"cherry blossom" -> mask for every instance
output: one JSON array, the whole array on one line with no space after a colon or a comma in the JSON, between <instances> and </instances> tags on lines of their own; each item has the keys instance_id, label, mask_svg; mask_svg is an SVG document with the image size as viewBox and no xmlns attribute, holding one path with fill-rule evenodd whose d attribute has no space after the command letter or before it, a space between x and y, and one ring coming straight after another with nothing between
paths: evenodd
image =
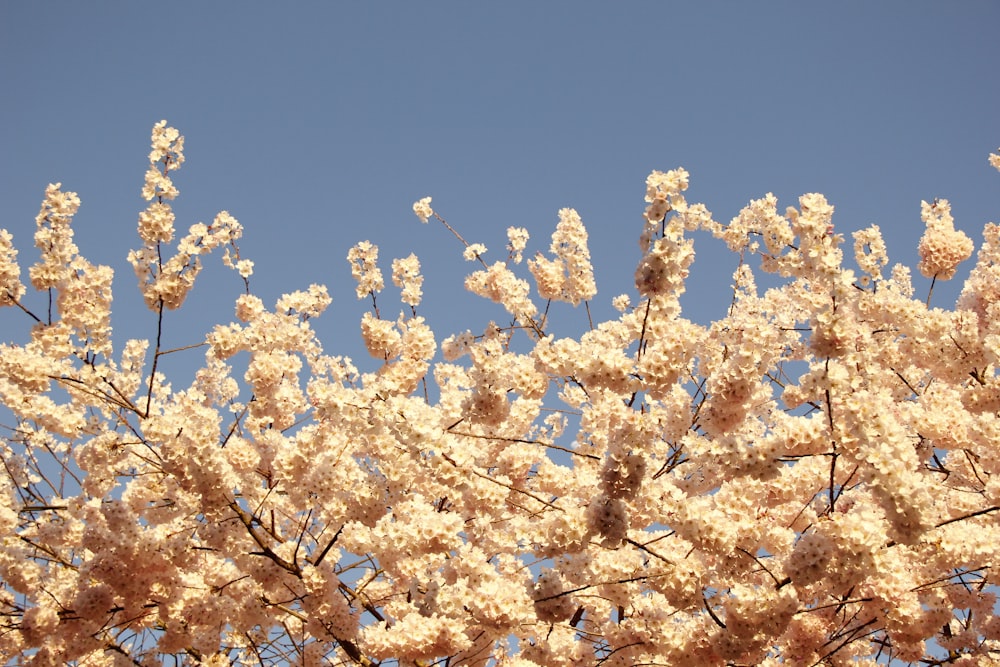
<instances>
[{"instance_id":1,"label":"cherry blossom","mask_svg":"<svg viewBox=\"0 0 1000 667\"><path fill-rule=\"evenodd\" d=\"M469 292L497 304L498 320L464 332L424 316L421 265L413 254L388 262L399 294L386 294L377 244L362 240L347 254L358 298L371 302L358 327L370 360L327 353L312 324L332 305L327 287L312 284L265 303L252 289L254 261L240 254L241 225L226 212L176 232L174 174L184 162L184 138L164 121L154 125L135 248L127 257L157 324L147 339L117 340L112 325L113 270L82 258L71 225L82 199L55 183L45 188L25 285L13 236L0 229L0 304L12 342L0 343L0 400L6 413L0 479L0 654L9 664L508 665L512 666L998 664L1000 653L996 568L1000 535L1000 225L986 223L980 248L954 224L947 201L923 202L919 274L891 262L878 225L856 231L847 257L827 198L807 192L789 207L767 192L724 225L685 195L691 176L684 169L651 172L636 225L635 290L612 298L613 318L592 323L588 304L598 295L584 223L573 209L561 209L548 249L530 249L527 229L507 229L507 261L484 262L485 245L468 243L423 197L412 208L422 223L433 217L460 243L454 255L480 263L463 281ZM687 318L680 299L701 243L722 244L733 253L732 289L720 320L702 324ZM187 331L177 314L213 252L235 273L231 311L206 332ZM932 281L955 277L976 252L956 305L932 303ZM177 374L180 353L202 359L192 378ZM188 335L187 346L164 350L162 331Z\"/></svg>"}]
</instances>

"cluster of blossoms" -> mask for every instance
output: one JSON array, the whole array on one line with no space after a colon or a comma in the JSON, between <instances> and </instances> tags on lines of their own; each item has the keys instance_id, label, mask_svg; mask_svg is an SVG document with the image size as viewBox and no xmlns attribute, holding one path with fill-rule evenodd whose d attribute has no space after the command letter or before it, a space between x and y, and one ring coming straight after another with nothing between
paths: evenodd
<instances>
[{"instance_id":1,"label":"cluster of blossoms","mask_svg":"<svg viewBox=\"0 0 1000 667\"><path fill-rule=\"evenodd\" d=\"M919 243L920 262L918 267L922 275L933 278L949 279L953 277L959 264L970 257L974 248L972 240L964 233L954 229L954 221L950 212L950 205L948 201L935 199L932 203L921 202L922 218L926 224L926 230Z\"/></svg>"},{"instance_id":2,"label":"cluster of blossoms","mask_svg":"<svg viewBox=\"0 0 1000 667\"><path fill-rule=\"evenodd\" d=\"M163 122L155 125L132 264L160 332L192 287L203 256L218 248L247 289L235 296L235 319L190 342L205 358L188 387L171 386L159 338L112 344L110 270L81 258L71 230L80 198L50 185L36 223L37 258L28 275L49 311L33 312L11 233L0 229L0 303L12 317L30 317L27 343L0 345L0 399L10 422L0 446L0 656L13 665L198 664L550 666L1000 664L1000 610L996 600L1000 509L1000 226L990 223L956 307L945 310L915 298L909 269L892 266L878 226L856 232L850 260L833 228L831 203L813 193L781 212L773 194L752 201L727 225L684 197L690 175L681 169L649 175L633 293L614 297L617 316L577 336L559 335L556 301L585 306L597 293L585 227L575 210L562 209L548 252L522 263L530 237L522 227L508 229L507 261L484 262L485 245L467 243L422 199L413 206L417 217L441 221L482 267L465 278L468 290L502 305L511 324L437 337L418 310L423 299L421 266L414 254L390 262L402 314L383 318L385 284L375 244L360 242L347 255L359 299L372 299L359 327L373 367L325 352L311 324L332 302L319 284L284 295L271 308L248 289L253 264L239 254L240 224L224 212L175 241L172 174L183 162L183 136ZM680 305L698 233L723 241L737 256L728 316L707 326L686 319ZM933 280L951 279L974 246L955 226L946 201L924 204L919 271ZM759 293L754 270L774 274L776 286Z\"/></svg>"},{"instance_id":3,"label":"cluster of blossoms","mask_svg":"<svg viewBox=\"0 0 1000 667\"><path fill-rule=\"evenodd\" d=\"M575 210L566 208L559 211L559 222L553 235L550 250L555 256L554 260L547 259L540 253L527 264L535 279L539 295L543 299L569 302L575 306L594 297L597 291L587 245L588 235L579 216ZM511 240L511 247L516 253L520 252L515 245L516 235Z\"/></svg>"},{"instance_id":4,"label":"cluster of blossoms","mask_svg":"<svg viewBox=\"0 0 1000 667\"><path fill-rule=\"evenodd\" d=\"M200 257L221 246L233 246L242 235L242 226L225 211L219 213L211 224L197 223L191 226L187 234L178 241L176 253L168 259L163 259L164 245L172 241L175 234L175 216L169 203L180 194L169 175L184 163L184 139L175 128L167 127L164 120L154 126L148 168L142 193L143 198L150 202L146 209L139 214L138 233L145 246L129 253L128 260L136 273L147 306L155 311L179 309L192 287L201 269ZM252 271L252 263L245 259L234 263L228 247L225 263L235 269L246 279Z\"/></svg>"}]
</instances>

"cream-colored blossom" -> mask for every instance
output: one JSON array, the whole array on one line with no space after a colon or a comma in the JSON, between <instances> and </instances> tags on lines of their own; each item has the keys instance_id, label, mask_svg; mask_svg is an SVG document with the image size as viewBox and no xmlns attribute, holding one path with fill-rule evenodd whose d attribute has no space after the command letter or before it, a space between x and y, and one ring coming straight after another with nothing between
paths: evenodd
<instances>
[{"instance_id":1,"label":"cream-colored blossom","mask_svg":"<svg viewBox=\"0 0 1000 667\"><path fill-rule=\"evenodd\" d=\"M32 284L38 290L52 289L69 277L71 271L69 265L79 250L73 242L73 231L70 225L80 205L80 200L76 193L62 191L60 183L50 184L46 189L45 198L36 220L35 244L40 252L40 260L30 267L29 272Z\"/></svg>"},{"instance_id":2,"label":"cream-colored blossom","mask_svg":"<svg viewBox=\"0 0 1000 667\"><path fill-rule=\"evenodd\" d=\"M139 218L138 232L141 239L148 244L167 243L173 239L174 231L174 213L168 204L160 202L152 202L146 210L140 213Z\"/></svg>"},{"instance_id":3,"label":"cream-colored blossom","mask_svg":"<svg viewBox=\"0 0 1000 667\"><path fill-rule=\"evenodd\" d=\"M242 234L242 225L225 210L217 214L211 224L197 223L191 225L187 233L178 240L176 252L168 258L164 245L174 238L174 215L170 206L163 201L177 197L177 191L167 174L172 170L176 170L183 161L183 138L172 128L167 128L164 121L153 128L153 151L150 155L151 165L147 171L143 197L154 201L139 215L138 232L144 246L130 251L127 258L137 277L147 307L155 311L164 308L169 310L178 309L185 300L202 268L200 256L211 252L218 247L228 245L233 247ZM252 263L242 259L236 267L245 280L252 271ZM233 266L228 247L223 262L228 266Z\"/></svg>"},{"instance_id":4,"label":"cream-colored blossom","mask_svg":"<svg viewBox=\"0 0 1000 667\"><path fill-rule=\"evenodd\" d=\"M496 262L485 270L477 271L466 277L465 286L467 290L503 305L510 314L529 321L537 312L537 308L529 297L529 286L527 282L518 278L501 262Z\"/></svg>"},{"instance_id":5,"label":"cream-colored blossom","mask_svg":"<svg viewBox=\"0 0 1000 667\"><path fill-rule=\"evenodd\" d=\"M925 201L921 202L921 216L926 225L926 230L919 243L920 262L918 268L925 277L946 280L954 276L958 264L970 257L974 248L972 241L965 233L954 229L954 221L951 215L949 201L941 199L929 203Z\"/></svg>"},{"instance_id":6,"label":"cream-colored blossom","mask_svg":"<svg viewBox=\"0 0 1000 667\"><path fill-rule=\"evenodd\" d=\"M303 320L320 316L332 302L326 287L322 285L311 284L307 290L300 290L283 295L276 301L275 312L282 313L295 314Z\"/></svg>"},{"instance_id":7,"label":"cream-colored blossom","mask_svg":"<svg viewBox=\"0 0 1000 667\"><path fill-rule=\"evenodd\" d=\"M522 263L522 253L526 247L529 236L528 230L518 227L509 227L507 230L508 243L507 247L510 259L516 264Z\"/></svg>"},{"instance_id":8,"label":"cream-colored blossom","mask_svg":"<svg viewBox=\"0 0 1000 667\"><path fill-rule=\"evenodd\" d=\"M486 246L480 243L475 243L467 246L463 252L463 258L467 261L473 261L481 258L482 255L486 253L487 249Z\"/></svg>"},{"instance_id":9,"label":"cream-colored blossom","mask_svg":"<svg viewBox=\"0 0 1000 667\"><path fill-rule=\"evenodd\" d=\"M865 229L853 233L855 258L860 269L866 273L872 279L877 281L881 279L881 271L888 263L888 257L885 244L878 226L873 225Z\"/></svg>"},{"instance_id":10,"label":"cream-colored blossom","mask_svg":"<svg viewBox=\"0 0 1000 667\"><path fill-rule=\"evenodd\" d=\"M422 223L427 223L429 218L435 214L431 207L432 197L426 197L419 200L413 204L413 210Z\"/></svg>"},{"instance_id":11,"label":"cream-colored blossom","mask_svg":"<svg viewBox=\"0 0 1000 667\"><path fill-rule=\"evenodd\" d=\"M357 282L356 293L359 299L375 294L383 289L384 283L381 271L377 265L378 247L366 240L357 244L350 249L347 258L351 265L352 275Z\"/></svg>"},{"instance_id":12,"label":"cream-colored blossom","mask_svg":"<svg viewBox=\"0 0 1000 667\"><path fill-rule=\"evenodd\" d=\"M419 305L422 295L423 277L420 272L420 264L417 256L412 253L405 258L394 259L392 263L393 283L402 289L401 300L412 307Z\"/></svg>"},{"instance_id":13,"label":"cream-colored blossom","mask_svg":"<svg viewBox=\"0 0 1000 667\"><path fill-rule=\"evenodd\" d=\"M142 193L143 198L149 200L170 200L174 199L179 195L179 191L174 184L171 178L155 166L150 166L146 172Z\"/></svg>"},{"instance_id":14,"label":"cream-colored blossom","mask_svg":"<svg viewBox=\"0 0 1000 667\"><path fill-rule=\"evenodd\" d=\"M983 243L977 255L977 261L964 286L957 304L960 309L969 310L976 313L980 327L985 330L992 330L991 323L998 320L991 316L991 308L1000 301L1000 225L988 222L983 229Z\"/></svg>"},{"instance_id":15,"label":"cream-colored blossom","mask_svg":"<svg viewBox=\"0 0 1000 667\"><path fill-rule=\"evenodd\" d=\"M449 361L453 361L468 353L470 347L474 341L474 335L467 331L461 334L451 336L442 341L442 350L445 360Z\"/></svg>"},{"instance_id":16,"label":"cream-colored blossom","mask_svg":"<svg viewBox=\"0 0 1000 667\"><path fill-rule=\"evenodd\" d=\"M549 251L556 256L553 261L540 254L534 259L528 262L530 270L535 278L539 293L542 298L553 300L566 301L575 305L592 298L597 292L587 243L588 235L577 212L572 209L561 209L559 213L559 222L553 235Z\"/></svg>"},{"instance_id":17,"label":"cream-colored blossom","mask_svg":"<svg viewBox=\"0 0 1000 667\"><path fill-rule=\"evenodd\" d=\"M366 346L373 357L385 360L397 356L400 352L399 348L402 338L392 321L378 319L369 312L365 312L361 323L362 331L362 336Z\"/></svg>"},{"instance_id":18,"label":"cream-colored blossom","mask_svg":"<svg viewBox=\"0 0 1000 667\"><path fill-rule=\"evenodd\" d=\"M207 254L222 246L223 263L247 279L253 267L236 245L243 228L226 212L175 235L170 177L183 160L181 136L164 122L154 127L147 209L138 217L141 246L129 255L153 317L148 335L112 350L111 270L80 257L69 224L80 200L50 185L37 222L40 257L30 276L45 306L31 312L10 234L0 231L0 290L10 327L8 343L0 341L0 403L9 416L0 446L0 601L6 618L0 653L17 664L261 663L560 666L762 664L988 663L1000 632L991 572L999 541L1000 412L1000 226L987 224L975 266L954 309L932 308L915 298L908 267L891 267L877 226L854 233L854 260L845 260L829 201L810 193L780 214L773 194L751 202L726 227L714 222L706 206L686 201L687 171L655 172L648 179L635 290L611 300L618 312L582 327L547 311L540 325L525 274L531 272L543 297L577 303L594 295L585 229L572 209L562 209L549 252L519 267L529 234L508 229L508 257L468 276L466 288L505 307L503 319L441 339L414 310L422 292L416 256L393 260L393 280L409 308L393 320L371 311L361 317L360 336L372 358L360 363L325 352L315 327L332 300L320 284L286 291L269 308L244 279L231 286L235 309L202 332L186 329L164 310L182 306ZM696 244L725 242L735 269L712 324L694 323L681 300ZM941 278L969 253L945 203L926 204L920 267ZM362 241L348 254L360 298L383 289L375 244ZM414 208L423 220L432 215L429 197Z\"/></svg>"},{"instance_id":19,"label":"cream-colored blossom","mask_svg":"<svg viewBox=\"0 0 1000 667\"><path fill-rule=\"evenodd\" d=\"M13 236L6 230L0 229L0 306L8 306L19 300L24 294L25 288L20 278L20 268L17 261L18 250L13 246Z\"/></svg>"},{"instance_id":20,"label":"cream-colored blossom","mask_svg":"<svg viewBox=\"0 0 1000 667\"><path fill-rule=\"evenodd\" d=\"M61 287L57 300L62 322L73 329L81 342L86 344L91 352L110 356L112 349L111 304L113 271L108 266L95 266L81 257L76 257L70 265L72 272L69 278Z\"/></svg>"},{"instance_id":21,"label":"cream-colored blossom","mask_svg":"<svg viewBox=\"0 0 1000 667\"><path fill-rule=\"evenodd\" d=\"M184 161L183 149L184 145L184 138L175 127L167 127L167 120L162 120L154 125L151 142L152 150L148 157L151 164L163 162L166 170L176 170Z\"/></svg>"},{"instance_id":22,"label":"cream-colored blossom","mask_svg":"<svg viewBox=\"0 0 1000 667\"><path fill-rule=\"evenodd\" d=\"M635 272L635 283L638 293L647 297L659 295L679 295L683 290L689 267L695 258L692 240L675 237L664 237L656 241L649 252L644 256Z\"/></svg>"},{"instance_id":23,"label":"cream-colored blossom","mask_svg":"<svg viewBox=\"0 0 1000 667\"><path fill-rule=\"evenodd\" d=\"M226 246L222 259L224 265L236 271L242 278L247 279L253 274L254 262L248 259L240 258L238 251Z\"/></svg>"},{"instance_id":24,"label":"cream-colored blossom","mask_svg":"<svg viewBox=\"0 0 1000 667\"><path fill-rule=\"evenodd\" d=\"M646 178L646 194L645 201L649 204L644 215L650 223L657 222L663 219L667 212L671 211L673 203L682 201L681 193L688 188L689 174L683 167L665 172L655 170Z\"/></svg>"}]
</instances>

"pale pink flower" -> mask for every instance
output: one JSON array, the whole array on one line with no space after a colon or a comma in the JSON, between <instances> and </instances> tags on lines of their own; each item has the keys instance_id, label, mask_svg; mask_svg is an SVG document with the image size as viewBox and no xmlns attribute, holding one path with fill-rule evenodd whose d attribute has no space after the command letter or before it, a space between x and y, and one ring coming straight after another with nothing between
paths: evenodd
<instances>
[{"instance_id":1,"label":"pale pink flower","mask_svg":"<svg viewBox=\"0 0 1000 667\"><path fill-rule=\"evenodd\" d=\"M954 276L958 264L970 257L974 248L972 241L965 233L954 229L954 221L951 215L949 201L941 199L929 203L925 201L921 202L921 216L927 226L919 245L920 261L918 268L925 277L946 280Z\"/></svg>"},{"instance_id":2,"label":"pale pink flower","mask_svg":"<svg viewBox=\"0 0 1000 667\"><path fill-rule=\"evenodd\" d=\"M559 211L559 222L553 235L549 251L555 255L555 260L549 260L540 254L534 259L528 262L530 270L535 277L540 296L546 299L564 301L577 305L581 302L593 298L597 291L587 243L588 237L580 217L575 210L566 208Z\"/></svg>"},{"instance_id":3,"label":"pale pink flower","mask_svg":"<svg viewBox=\"0 0 1000 667\"><path fill-rule=\"evenodd\" d=\"M17 262L17 251L12 244L13 238L11 234L5 230L0 230L0 306L8 306L19 300L24 294L25 288L20 278L20 268Z\"/></svg>"},{"instance_id":4,"label":"pale pink flower","mask_svg":"<svg viewBox=\"0 0 1000 667\"><path fill-rule=\"evenodd\" d=\"M363 241L352 247L349 252L347 258L351 265L352 275L357 282L356 293L359 299L375 294L383 289L384 285L381 271L377 265L378 247L367 241Z\"/></svg>"},{"instance_id":5,"label":"pale pink flower","mask_svg":"<svg viewBox=\"0 0 1000 667\"><path fill-rule=\"evenodd\" d=\"M67 279L71 271L69 266L79 249L73 242L72 218L79 209L80 200L76 193L61 191L61 184L49 184L46 190L46 198L36 219L35 245L40 251L40 260L29 268L32 285L39 290L51 289Z\"/></svg>"},{"instance_id":6,"label":"pale pink flower","mask_svg":"<svg viewBox=\"0 0 1000 667\"><path fill-rule=\"evenodd\" d=\"M654 170L646 179L646 194L645 201L649 204L644 215L649 223L654 223L662 220L668 211L670 211L673 203L682 200L681 193L688 188L689 174L683 167L666 172Z\"/></svg>"},{"instance_id":7,"label":"pale pink flower","mask_svg":"<svg viewBox=\"0 0 1000 667\"><path fill-rule=\"evenodd\" d=\"M529 234L526 229L518 227L509 227L507 230L508 243L507 247L510 259L516 264L522 263L522 254L526 246L529 239Z\"/></svg>"},{"instance_id":8,"label":"pale pink flower","mask_svg":"<svg viewBox=\"0 0 1000 667\"><path fill-rule=\"evenodd\" d=\"M0 402L11 419L0 447L0 602L7 617L0 655L40 664L240 663L573 666L656 664L873 664L886 661L987 663L1000 630L990 570L998 545L1000 362L1000 227L987 224L977 262L954 309L932 308L915 298L908 268L889 265L884 241L874 225L853 235L853 268L847 267L827 199L810 193L780 214L773 194L751 202L725 227L702 204L686 202L687 171L654 172L649 176L635 294L616 297L611 318L580 326L548 312L542 324L519 266L529 234L508 229L508 257L467 277L467 289L503 305L505 318L440 340L414 309L421 298L420 268L415 256L394 260L392 276L410 310L391 320L371 311L360 318L361 340L374 358L362 364L324 351L313 325L331 303L322 285L285 292L268 308L244 280L233 292L235 310L203 334L187 331L163 311L182 305L208 253L223 247L223 263L247 279L254 265L235 246L243 227L225 211L174 239L170 174L183 162L183 137L161 122L153 130L148 206L138 219L142 246L128 255L154 317L150 336L112 348L111 270L80 257L69 225L79 198L50 185L37 221L39 257L30 276L50 310L26 321L0 349ZM576 303L594 296L586 230L572 209L562 209L549 252L528 264L543 297ZM681 298L695 250L691 232L726 243L736 267L713 324L687 320ZM926 205L920 268L944 278L972 251L944 203ZM27 308L11 236L0 232L0 303ZM348 254L360 298L383 288L375 244L362 241ZM423 220L433 214L428 197L414 207Z\"/></svg>"},{"instance_id":9,"label":"pale pink flower","mask_svg":"<svg viewBox=\"0 0 1000 667\"><path fill-rule=\"evenodd\" d=\"M466 277L465 284L466 289L478 295L502 304L508 312L525 321L529 320L538 312L536 307L529 297L529 286L527 282L518 278L501 262L496 262L485 270L477 271Z\"/></svg>"},{"instance_id":10,"label":"pale pink flower","mask_svg":"<svg viewBox=\"0 0 1000 667\"><path fill-rule=\"evenodd\" d=\"M463 252L463 258L467 261L473 261L481 258L482 255L486 253L487 249L486 246L480 243L475 243L467 246Z\"/></svg>"},{"instance_id":11,"label":"pale pink flower","mask_svg":"<svg viewBox=\"0 0 1000 667\"><path fill-rule=\"evenodd\" d=\"M392 263L393 283L402 290L401 300L412 307L416 307L421 302L423 278L420 272L420 264L417 256L412 253L405 258L394 259Z\"/></svg>"},{"instance_id":12,"label":"pale pink flower","mask_svg":"<svg viewBox=\"0 0 1000 667\"><path fill-rule=\"evenodd\" d=\"M860 269L868 274L867 279L878 281L881 280L881 271L888 263L888 257L886 247L879 228L876 224L853 233L855 258Z\"/></svg>"},{"instance_id":13,"label":"pale pink flower","mask_svg":"<svg viewBox=\"0 0 1000 667\"><path fill-rule=\"evenodd\" d=\"M419 200L413 204L413 210L422 223L427 223L429 218L435 214L431 207L432 197L426 197Z\"/></svg>"}]
</instances>

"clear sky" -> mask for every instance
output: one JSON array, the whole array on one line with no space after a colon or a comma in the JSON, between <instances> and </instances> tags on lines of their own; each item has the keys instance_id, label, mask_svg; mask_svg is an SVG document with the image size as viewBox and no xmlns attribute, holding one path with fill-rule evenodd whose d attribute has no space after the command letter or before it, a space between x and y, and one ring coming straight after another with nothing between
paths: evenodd
<instances>
[{"instance_id":1,"label":"clear sky","mask_svg":"<svg viewBox=\"0 0 1000 667\"><path fill-rule=\"evenodd\" d=\"M122 336L153 336L153 315L143 310L125 255L139 243L135 231L151 125L164 118L187 137L186 163L175 177L180 228L228 210L246 226L242 253L257 263L251 287L271 306L278 295L316 282L328 285L335 304L317 324L328 352L362 356L356 320L368 304L357 302L345 254L363 238L380 245L387 282L391 258L417 252L427 272L422 312L439 335L505 320L503 311L462 292L459 279L475 266L461 261L461 247L441 226L420 226L410 206L423 195L470 241L488 245L487 260L503 259L506 227L525 226L533 233L527 252L547 249L560 207L576 207L588 227L599 292L592 305L595 317L611 317L610 298L632 289L646 174L683 165L691 172L690 201L701 201L724 223L751 199L774 191L782 208L807 192L824 192L836 208L835 223L843 235L874 222L886 234L891 260L915 265L920 199L949 198L959 227L980 243L983 223L1000 219L1000 177L985 161L1000 144L1000 2L930 2L908 0L876 2L582 2L4 3L0 6L0 226L14 233L25 271L35 256L30 237L46 183L60 181L84 200L74 226L83 255L116 268L115 326ZM196 342L208 321L229 320L241 283L211 258L187 309L167 321L167 338L173 344ZM734 262L711 237L696 237L697 257L685 304L689 317L705 323L724 314ZM935 304L950 306L972 262L951 285L935 288ZM9 308L0 313L2 331L27 326L24 315ZM392 286L379 302L389 315L399 309ZM554 315L579 322L583 314L566 306ZM919 295L929 284L915 273Z\"/></svg>"}]
</instances>

